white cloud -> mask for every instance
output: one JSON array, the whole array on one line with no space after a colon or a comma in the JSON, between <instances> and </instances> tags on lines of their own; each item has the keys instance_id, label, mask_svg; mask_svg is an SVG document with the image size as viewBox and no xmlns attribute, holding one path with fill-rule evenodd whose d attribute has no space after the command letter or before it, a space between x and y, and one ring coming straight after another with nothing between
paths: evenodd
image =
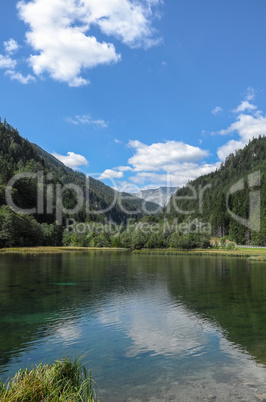
<instances>
[{"instance_id":1,"label":"white cloud","mask_svg":"<svg viewBox=\"0 0 266 402\"><path fill-rule=\"evenodd\" d=\"M27 84L31 82L35 82L36 80L37 79L30 74L27 74L26 76L14 70L15 69L17 65L17 61L11 58L10 56L18 50L19 46L17 42L14 39L10 38L9 40L3 43L4 45L5 50L7 54L5 55L1 55L0 53L0 68L5 69L6 69L5 74L5 75L9 76L11 80L15 80L18 81L23 84Z\"/></svg>"},{"instance_id":2,"label":"white cloud","mask_svg":"<svg viewBox=\"0 0 266 402\"><path fill-rule=\"evenodd\" d=\"M66 118L66 121L72 124L77 125L90 125L95 127L96 128L106 128L108 127L108 123L101 119L94 119L88 114L84 115L76 115L74 119L70 117Z\"/></svg>"},{"instance_id":3,"label":"white cloud","mask_svg":"<svg viewBox=\"0 0 266 402\"><path fill-rule=\"evenodd\" d=\"M122 144L122 141L121 141L116 138L114 138L114 142L117 144Z\"/></svg>"},{"instance_id":4,"label":"white cloud","mask_svg":"<svg viewBox=\"0 0 266 402\"><path fill-rule=\"evenodd\" d=\"M89 164L87 160L84 156L70 152L67 153L67 156L61 155L54 152L52 155L64 164L64 165L76 170L77 169L81 166L88 166Z\"/></svg>"},{"instance_id":5,"label":"white cloud","mask_svg":"<svg viewBox=\"0 0 266 402\"><path fill-rule=\"evenodd\" d=\"M187 162L195 162L200 160L209 155L208 151L200 149L201 148L191 146L182 142L170 141L163 143L155 143L149 146L137 141L130 141L129 146L135 149L136 152L134 156L129 159L128 163L133 166L135 171L154 171L163 170L168 171L170 166L178 163Z\"/></svg>"},{"instance_id":6,"label":"white cloud","mask_svg":"<svg viewBox=\"0 0 266 402\"><path fill-rule=\"evenodd\" d=\"M113 43L99 42L95 36L89 36L90 28L97 27L103 34L114 37L131 47L145 47L153 46L159 43L160 39L155 37L155 33L152 27L153 7L158 6L161 0L146 1L114 0L85 0L81 3L74 0L35 0L30 2L20 1L17 5L20 17L30 27L25 37L36 53L30 56L29 61L35 74L39 76L47 72L54 79L62 82L66 82L71 86L76 87L89 84L89 81L82 76L82 71L104 64L117 63L122 57L117 53Z\"/></svg>"},{"instance_id":7,"label":"white cloud","mask_svg":"<svg viewBox=\"0 0 266 402\"><path fill-rule=\"evenodd\" d=\"M10 54L12 54L16 52L19 48L19 46L17 42L12 38L8 39L10 40L4 42L5 51Z\"/></svg>"},{"instance_id":8,"label":"white cloud","mask_svg":"<svg viewBox=\"0 0 266 402\"><path fill-rule=\"evenodd\" d=\"M217 154L220 160L224 160L229 154L233 153L237 150L242 148L251 140L260 136L266 135L266 116L263 115L262 111L258 110L257 106L249 102L254 99L256 91L251 86L247 90L245 98L236 109L232 111L237 114L236 119L230 126L225 129L220 130L217 134L224 135L233 134L237 134L238 138L229 141L225 144L217 149Z\"/></svg>"},{"instance_id":9,"label":"white cloud","mask_svg":"<svg viewBox=\"0 0 266 402\"><path fill-rule=\"evenodd\" d=\"M200 161L209 155L208 151L180 142L172 141L167 141L164 143L155 143L149 146L138 141L130 141L128 145L135 150L135 154L128 160L128 166L121 166L106 170L99 179L114 178L119 179L124 177L124 173L127 172L127 180L117 182L115 187L122 191L129 192L129 187L132 191L132 182L134 185L134 193L140 190L140 186L144 185L155 188L162 186L176 186L180 187L186 185L189 180L192 180L201 175L207 174L219 168L220 162L212 164L208 164Z\"/></svg>"},{"instance_id":10,"label":"white cloud","mask_svg":"<svg viewBox=\"0 0 266 402\"><path fill-rule=\"evenodd\" d=\"M240 136L242 141L246 144L250 140L261 135L266 135L266 117L265 117L259 113L255 117L247 114L240 114L237 118L236 122L232 123L227 129L218 131L220 135L225 135L236 132Z\"/></svg>"},{"instance_id":11,"label":"white cloud","mask_svg":"<svg viewBox=\"0 0 266 402\"><path fill-rule=\"evenodd\" d=\"M202 175L204 175L214 171L220 167L220 162L212 164L203 164L191 163L177 164L169 168L168 172L163 173L153 172L139 172L134 176L130 177L130 179L134 184L142 185L147 182L152 183L152 187L158 187L163 185L181 187L186 185L188 181L193 180Z\"/></svg>"},{"instance_id":12,"label":"white cloud","mask_svg":"<svg viewBox=\"0 0 266 402\"><path fill-rule=\"evenodd\" d=\"M245 145L245 143L241 141L231 140L229 142L222 146L218 148L217 153L218 156L220 160L225 160L227 156L239 149L242 149Z\"/></svg>"},{"instance_id":13,"label":"white cloud","mask_svg":"<svg viewBox=\"0 0 266 402\"><path fill-rule=\"evenodd\" d=\"M255 96L257 91L251 86L250 85L247 89L245 97L246 100L249 101L254 100Z\"/></svg>"},{"instance_id":14,"label":"white cloud","mask_svg":"<svg viewBox=\"0 0 266 402\"><path fill-rule=\"evenodd\" d=\"M36 78L33 76L29 74L26 76L25 76L18 72L16 72L12 70L8 70L4 73L7 75L9 75L11 80L15 80L25 85L31 82L36 82Z\"/></svg>"},{"instance_id":15,"label":"white cloud","mask_svg":"<svg viewBox=\"0 0 266 402\"><path fill-rule=\"evenodd\" d=\"M216 106L212 111L211 113L214 115L218 115L217 114L222 112L223 110L220 106Z\"/></svg>"},{"instance_id":16,"label":"white cloud","mask_svg":"<svg viewBox=\"0 0 266 402\"><path fill-rule=\"evenodd\" d=\"M249 111L256 110L257 108L258 107L254 105L249 102L250 101L244 100L246 101L242 101L241 104L235 109L231 111L236 114L241 113L248 110Z\"/></svg>"},{"instance_id":17,"label":"white cloud","mask_svg":"<svg viewBox=\"0 0 266 402\"><path fill-rule=\"evenodd\" d=\"M4 56L0 54L0 69L12 69L16 67L16 61L12 59L8 56Z\"/></svg>"},{"instance_id":18,"label":"white cloud","mask_svg":"<svg viewBox=\"0 0 266 402\"><path fill-rule=\"evenodd\" d=\"M128 171L133 171L134 169L129 166L120 166L115 169L119 170L123 172Z\"/></svg>"},{"instance_id":19,"label":"white cloud","mask_svg":"<svg viewBox=\"0 0 266 402\"><path fill-rule=\"evenodd\" d=\"M124 177L123 172L128 172L127 181L116 183L116 187L122 191L129 192L128 187L132 187L131 183L135 183L134 193L141 189L137 186L148 185L155 188L161 186L176 186L180 187L186 185L189 180L192 180L201 175L207 174L219 168L220 162L212 164L208 164L203 162L198 162L209 155L208 151L179 142L173 141L168 141L164 143L156 143L149 146L137 141L130 141L129 146L135 150L135 154L128 160L128 166L120 166L113 169L115 170L107 170L108 174L99 178L102 179L107 177L117 178Z\"/></svg>"},{"instance_id":20,"label":"white cloud","mask_svg":"<svg viewBox=\"0 0 266 402\"><path fill-rule=\"evenodd\" d=\"M140 187L139 186L127 181L118 180L114 183L112 183L113 185L113 189L120 192L124 192L128 194L133 194L137 193L140 189Z\"/></svg>"},{"instance_id":21,"label":"white cloud","mask_svg":"<svg viewBox=\"0 0 266 402\"><path fill-rule=\"evenodd\" d=\"M108 169L104 171L99 178L99 180L101 180L113 178L122 178L124 175L122 171L117 171L109 169Z\"/></svg>"},{"instance_id":22,"label":"white cloud","mask_svg":"<svg viewBox=\"0 0 266 402\"><path fill-rule=\"evenodd\" d=\"M134 2L127 0L100 0L85 0L85 4L87 7L87 13L84 19L88 24L95 24L100 28L102 32L109 36L113 36L119 39L124 43L134 48L137 47L148 47L156 45L162 40L159 38L154 38L154 30L151 26L152 12L152 7L159 5L160 1L134 1Z\"/></svg>"},{"instance_id":23,"label":"white cloud","mask_svg":"<svg viewBox=\"0 0 266 402\"><path fill-rule=\"evenodd\" d=\"M78 121L73 119L74 118L68 117L64 119L66 120L65 121L72 124L77 125L79 124Z\"/></svg>"}]
</instances>

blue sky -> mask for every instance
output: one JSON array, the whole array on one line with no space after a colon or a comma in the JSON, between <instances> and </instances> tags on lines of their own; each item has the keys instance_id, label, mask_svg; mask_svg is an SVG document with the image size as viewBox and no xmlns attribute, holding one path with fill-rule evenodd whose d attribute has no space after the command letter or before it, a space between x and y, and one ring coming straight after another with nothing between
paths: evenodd
<instances>
[{"instance_id":1,"label":"blue sky","mask_svg":"<svg viewBox=\"0 0 266 402\"><path fill-rule=\"evenodd\" d=\"M0 116L18 129L21 135L52 153L69 166L99 178L109 185L129 191L136 191L138 187L170 185L183 186L187 181L216 169L229 153L244 146L251 138L266 134L265 80L266 62L265 52L266 24L266 4L264 0L163 0L39 0L25 1L7 0L1 2L0 49Z\"/></svg>"}]
</instances>

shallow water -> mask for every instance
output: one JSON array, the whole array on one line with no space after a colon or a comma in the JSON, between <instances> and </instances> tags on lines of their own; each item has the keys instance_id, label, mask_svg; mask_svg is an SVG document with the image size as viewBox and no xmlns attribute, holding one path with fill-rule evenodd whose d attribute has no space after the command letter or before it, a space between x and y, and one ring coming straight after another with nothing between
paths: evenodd
<instances>
[{"instance_id":1,"label":"shallow water","mask_svg":"<svg viewBox=\"0 0 266 402\"><path fill-rule=\"evenodd\" d=\"M184 256L145 256L122 252L89 252L91 253L28 256L16 255L1 255L0 261L0 376L3 380L12 375L21 367L29 367L33 364L52 362L61 356L74 356L85 353L84 361L87 367L92 369L92 375L97 384L95 388L101 401L179 401L214 400L218 401L239 400L251 401L256 400L256 395L266 393L266 288L266 264L233 258Z\"/></svg>"}]
</instances>

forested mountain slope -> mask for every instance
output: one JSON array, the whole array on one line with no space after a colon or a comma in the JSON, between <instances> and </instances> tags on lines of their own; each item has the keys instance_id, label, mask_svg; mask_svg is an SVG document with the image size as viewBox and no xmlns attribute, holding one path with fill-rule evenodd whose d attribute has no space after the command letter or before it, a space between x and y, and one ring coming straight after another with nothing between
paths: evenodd
<instances>
[{"instance_id":1,"label":"forested mountain slope","mask_svg":"<svg viewBox=\"0 0 266 402\"><path fill-rule=\"evenodd\" d=\"M61 206L62 224L64 225L69 215L64 209L74 209L77 203L77 193L72 189L66 189L63 194L63 206L58 201L58 193L56 196L56 188L63 189L67 185L73 185L79 188L84 198L84 205L75 213L69 216L78 222L95 221L102 222L107 219L119 224L124 223L131 217L140 217L158 210L160 207L156 204L144 201L131 195L117 192L99 181L92 178L86 181L86 176L69 168L38 146L21 137L17 131L5 121L0 123L0 246L29 245L38 245L42 244L53 245L60 244L62 228L55 224L58 219L58 205ZM17 174L26 172L31 173L43 172L43 211L36 213L32 216L14 213L6 204L5 190L9 180ZM24 178L16 182L12 188L12 199L17 206L24 210L36 207L38 191L36 178ZM47 196L48 192L50 197L50 207Z\"/></svg>"},{"instance_id":2,"label":"forested mountain slope","mask_svg":"<svg viewBox=\"0 0 266 402\"><path fill-rule=\"evenodd\" d=\"M239 244L254 244L266 246L266 137L264 136L252 140L244 149L238 151L234 154L230 154L225 161L217 171L200 177L193 181L189 182L187 186L178 190L174 196L170 200L165 213L167 217L178 218L179 222L197 219L202 222L209 222L212 227L212 234L216 236L229 236L229 239Z\"/></svg>"},{"instance_id":3,"label":"forested mountain slope","mask_svg":"<svg viewBox=\"0 0 266 402\"><path fill-rule=\"evenodd\" d=\"M89 199L91 208L97 210L101 209L104 210L108 209L115 199L119 200L110 211L106 212L106 216L117 223L125 222L131 214L130 213L132 210L132 215L138 217L151 213L158 212L161 206L156 203L147 201L143 202L142 198L123 192L118 192L100 181L89 176L88 184L89 182ZM66 166L52 155L45 151L36 144L32 144L44 161L49 171L55 171L56 175L64 184L73 183L84 187L85 175L82 173L74 171ZM122 204L124 208L120 208Z\"/></svg>"}]
</instances>

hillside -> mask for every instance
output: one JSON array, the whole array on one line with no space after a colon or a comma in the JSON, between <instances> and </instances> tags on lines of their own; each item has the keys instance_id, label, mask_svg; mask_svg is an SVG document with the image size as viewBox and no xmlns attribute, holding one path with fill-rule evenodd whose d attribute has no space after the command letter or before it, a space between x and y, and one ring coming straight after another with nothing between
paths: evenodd
<instances>
[{"instance_id":1,"label":"hillside","mask_svg":"<svg viewBox=\"0 0 266 402\"><path fill-rule=\"evenodd\" d=\"M212 228L212 234L219 237L228 236L230 240L240 244L254 244L262 246L266 246L266 136L254 139L241 150L229 155L218 171L200 177L195 180L190 182L186 187L179 189L169 202L165 213L167 217L178 218L179 223L184 221L197 219L204 223L210 223Z\"/></svg>"},{"instance_id":2,"label":"hillside","mask_svg":"<svg viewBox=\"0 0 266 402\"><path fill-rule=\"evenodd\" d=\"M137 194L136 192L136 196L150 202L153 202L160 205L160 206L165 207L168 203L172 195L177 191L177 187L162 187L154 189L150 189L140 190Z\"/></svg>"},{"instance_id":3,"label":"hillside","mask_svg":"<svg viewBox=\"0 0 266 402\"><path fill-rule=\"evenodd\" d=\"M106 213L107 218L111 219L117 223L127 222L126 221L130 215L138 217L145 215L148 213L155 213L160 209L157 203L147 200L144 202L137 196L122 192L122 193L115 190L90 176L88 181L90 194L89 197L90 203L90 207L96 210L100 207L104 210L108 209L115 199L120 199L124 208L121 209L119 202L116 203L112 209ZM61 179L63 184L76 183L84 187L85 175L82 173L74 171L66 166L52 155L45 151L36 144L32 144L41 158L44 159L46 166L50 171L56 170L56 175ZM132 211L132 214L124 212L128 212Z\"/></svg>"},{"instance_id":4,"label":"hillside","mask_svg":"<svg viewBox=\"0 0 266 402\"><path fill-rule=\"evenodd\" d=\"M146 202L137 197L123 193L119 193L101 182L92 178L87 179L84 174L72 170L38 146L21 137L17 131L5 121L0 123L0 246L24 245L59 244L63 229L56 225L56 220L65 225L67 218L72 218L79 222L86 222L95 221L99 222L112 221L118 224L125 224L130 217L139 218L148 213L152 213L159 210L159 205L150 202ZM17 173L32 173L43 172L42 206L33 216L13 213L6 204L5 190L8 182ZM12 189L12 198L15 205L22 209L36 208L38 192L36 178L23 178L15 183ZM78 197L76 191L70 188L61 193L66 185L71 185L80 190ZM75 210L79 198L83 201L82 206ZM67 210L73 210L72 214L67 212ZM40 239L48 237L45 241ZM52 243L50 237L54 238ZM53 235L49 235L50 231Z\"/></svg>"}]
</instances>

